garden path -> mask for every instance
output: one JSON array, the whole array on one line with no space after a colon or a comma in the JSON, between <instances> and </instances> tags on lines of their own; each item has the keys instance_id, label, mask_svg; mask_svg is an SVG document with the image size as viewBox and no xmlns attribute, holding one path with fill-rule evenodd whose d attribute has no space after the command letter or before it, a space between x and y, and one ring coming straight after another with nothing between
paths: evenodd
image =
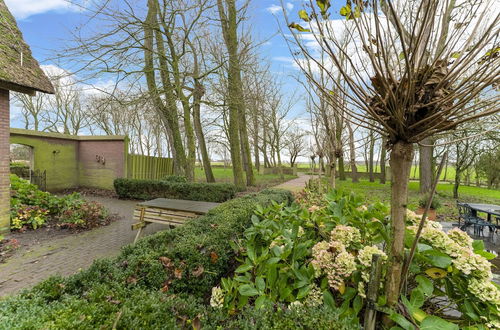
<instances>
[{"instance_id":1,"label":"garden path","mask_svg":"<svg viewBox=\"0 0 500 330\"><path fill-rule=\"evenodd\" d=\"M277 188L289 190L293 192L297 192L303 189L308 181L314 176L310 175L309 175L299 172L297 173L298 177L289 181L283 183L274 187L275 188Z\"/></svg>"},{"instance_id":2,"label":"garden path","mask_svg":"<svg viewBox=\"0 0 500 330\"><path fill-rule=\"evenodd\" d=\"M95 259L117 256L122 247L133 242L136 232L131 230L133 208L137 202L133 201L102 197L93 197L85 196L86 199L102 203L112 213L117 213L120 219L107 226L84 232L42 242L27 249L21 248L3 264L0 264L0 297L16 293L22 289L31 287L41 281L53 275L67 276L75 273L90 266ZM150 224L143 232L146 236L167 227L157 224Z\"/></svg>"}]
</instances>

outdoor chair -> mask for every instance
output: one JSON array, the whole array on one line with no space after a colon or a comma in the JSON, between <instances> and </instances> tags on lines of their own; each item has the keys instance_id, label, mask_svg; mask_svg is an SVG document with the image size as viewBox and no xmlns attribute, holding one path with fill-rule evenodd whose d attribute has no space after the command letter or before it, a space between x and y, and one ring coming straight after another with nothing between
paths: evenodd
<instances>
[{"instance_id":1,"label":"outdoor chair","mask_svg":"<svg viewBox=\"0 0 500 330\"><path fill-rule=\"evenodd\" d=\"M459 228L464 231L466 231L468 227L473 226L474 231L474 235L479 235L479 231L485 228L483 227L485 226L475 226L478 224L482 221L484 222L484 220L472 214L472 210L469 208L467 204L457 202L457 206L459 214ZM463 220L463 224L461 224L461 220Z\"/></svg>"},{"instance_id":2,"label":"outdoor chair","mask_svg":"<svg viewBox=\"0 0 500 330\"><path fill-rule=\"evenodd\" d=\"M492 236L494 232L495 234L496 227L494 224L479 218L478 217L479 221L478 222L474 224L474 229L475 235L477 231L477 235L479 236L482 236L485 227L488 227L489 229L489 235Z\"/></svg>"}]
</instances>

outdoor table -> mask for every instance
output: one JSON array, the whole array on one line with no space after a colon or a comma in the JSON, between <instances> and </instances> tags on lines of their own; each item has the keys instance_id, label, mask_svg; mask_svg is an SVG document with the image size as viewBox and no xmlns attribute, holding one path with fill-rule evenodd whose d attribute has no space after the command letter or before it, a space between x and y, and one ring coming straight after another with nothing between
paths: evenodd
<instances>
[{"instance_id":1,"label":"outdoor table","mask_svg":"<svg viewBox=\"0 0 500 330\"><path fill-rule=\"evenodd\" d=\"M134 240L134 244L140 236L142 229L151 223L158 223L173 226L183 225L188 220L195 218L206 213L213 208L219 205L218 203L172 199L158 198L153 200L148 201L137 204L133 215L133 219L139 222L132 224L132 230L140 229L139 230Z\"/></svg>"},{"instance_id":2,"label":"outdoor table","mask_svg":"<svg viewBox=\"0 0 500 330\"><path fill-rule=\"evenodd\" d=\"M500 217L500 207L499 205L489 204L471 204L467 203L468 207L472 210L472 215L476 217L478 212L486 213L487 215L487 221L491 223L492 218L492 214L493 215Z\"/></svg>"}]
</instances>

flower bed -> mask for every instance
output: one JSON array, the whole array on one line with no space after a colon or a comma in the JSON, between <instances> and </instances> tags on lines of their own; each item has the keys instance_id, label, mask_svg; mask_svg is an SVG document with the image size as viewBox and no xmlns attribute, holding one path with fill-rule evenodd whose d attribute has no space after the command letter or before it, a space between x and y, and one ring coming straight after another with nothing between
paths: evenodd
<instances>
[{"instance_id":1,"label":"flower bed","mask_svg":"<svg viewBox=\"0 0 500 330\"><path fill-rule=\"evenodd\" d=\"M15 175L11 175L11 229L16 230L38 229L43 226L49 226L61 228L66 228L87 229L109 224L112 219L105 208L101 204L94 202L87 202L77 193L59 197L44 191L39 190L36 185L31 184L27 181L18 177Z\"/></svg>"},{"instance_id":2,"label":"flower bed","mask_svg":"<svg viewBox=\"0 0 500 330\"><path fill-rule=\"evenodd\" d=\"M222 279L220 285L212 289L211 305L233 314L249 306L256 308L268 308L276 303L288 305L290 309L325 305L333 311L338 310L341 317L362 317L366 304L366 293L369 281L373 254L379 254L382 260L388 259L384 251L387 244L389 227L388 210L383 204L365 206L359 197L339 192L323 195L306 191L298 196L299 205L290 206L274 204L266 208L259 208L252 220L253 225L245 231L244 238L235 245L240 264L233 275ZM383 289L385 280L380 281L376 307L404 329L425 328L456 329L469 326L476 329L499 328L500 289L492 282L491 265L488 260L494 256L484 250L483 241L474 241L465 233L456 228L445 234L438 222L426 221L416 255L410 267L410 273L401 297L401 303L397 311L387 308ZM409 211L405 244L409 249L415 239L416 225L421 219L414 213ZM385 275L386 264L381 271Z\"/></svg>"}]
</instances>

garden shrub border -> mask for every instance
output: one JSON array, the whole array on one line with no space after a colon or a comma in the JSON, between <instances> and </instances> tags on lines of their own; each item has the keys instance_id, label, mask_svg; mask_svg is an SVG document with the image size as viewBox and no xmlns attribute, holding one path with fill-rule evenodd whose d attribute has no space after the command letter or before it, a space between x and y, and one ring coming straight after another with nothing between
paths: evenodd
<instances>
[{"instance_id":1,"label":"garden shrub border","mask_svg":"<svg viewBox=\"0 0 500 330\"><path fill-rule=\"evenodd\" d=\"M184 182L164 180L162 181L119 178L114 180L114 187L119 198L134 199L140 199L147 200L157 198L164 198L214 202L224 202L233 198L238 190L234 184L224 183L204 183Z\"/></svg>"},{"instance_id":2,"label":"garden shrub border","mask_svg":"<svg viewBox=\"0 0 500 330\"><path fill-rule=\"evenodd\" d=\"M137 244L125 247L120 255L113 259L98 260L88 269L67 278L53 277L20 294L0 302L0 328L24 329L35 328L68 328L91 329L100 327L111 328L114 324L119 328L157 328L161 327L176 328L192 327L197 321L212 329L221 324L235 325L260 324L271 327L279 318L287 319L298 312L271 312L263 313L247 310L239 315L230 317L223 311L207 306L211 290L221 278L230 274L236 265L235 254L231 242L241 236L246 228L251 224L251 217L257 205L267 206L272 201L289 204L293 199L290 192L281 190L265 190L260 193L249 195L229 201L213 209L205 215L172 230L163 231L142 239ZM314 324L314 320L310 319L307 324Z\"/></svg>"}]
</instances>

